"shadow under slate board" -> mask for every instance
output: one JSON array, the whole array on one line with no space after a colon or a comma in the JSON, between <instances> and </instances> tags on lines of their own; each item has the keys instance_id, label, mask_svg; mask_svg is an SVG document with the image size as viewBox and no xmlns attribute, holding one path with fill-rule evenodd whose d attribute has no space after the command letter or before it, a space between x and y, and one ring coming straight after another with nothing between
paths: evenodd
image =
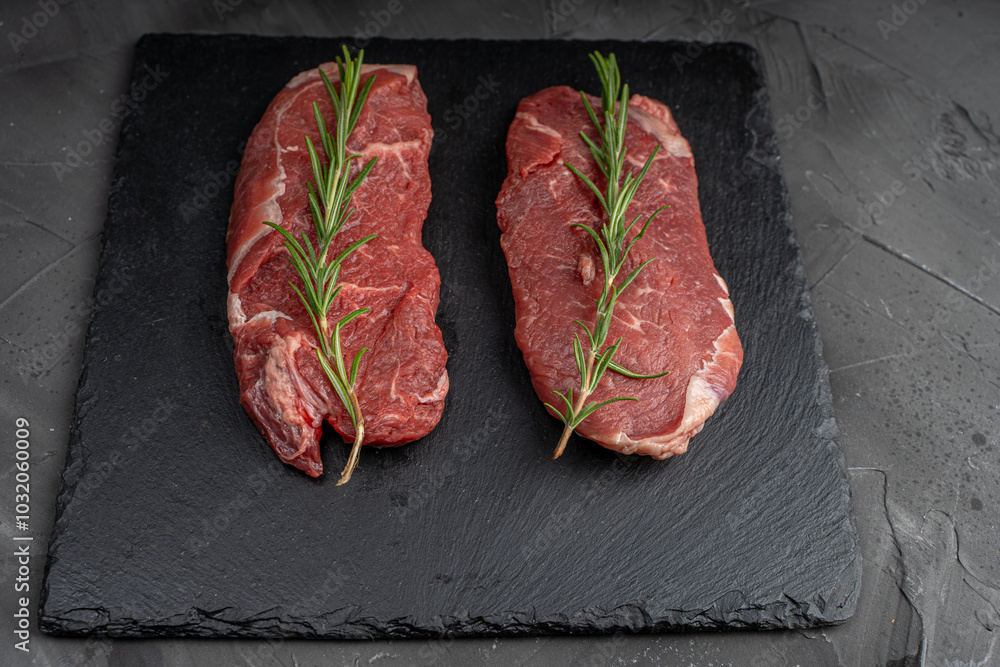
<instances>
[{"instance_id":1,"label":"shadow under slate board","mask_svg":"<svg viewBox=\"0 0 1000 667\"><path fill-rule=\"evenodd\" d=\"M316 481L278 462L240 405L226 318L225 235L239 151L270 101L292 76L338 55L342 39L149 35L136 45L133 77L159 70L162 80L123 123L96 288L116 295L95 304L41 605L40 627L52 634L106 633L114 636L395 637L658 631L691 628L797 627L842 622L853 613L860 585L860 557L823 361L788 208L758 55L744 44L714 44L679 70L673 57L685 43L417 41L372 40L365 52L369 62L416 63L437 133L429 161L434 192L423 240L440 266L443 284L438 318L448 350L451 388L442 422L427 438L397 449L365 449L351 483L334 486L349 447L331 433L323 442L327 473ZM513 335L514 311L493 203L506 174L504 139L520 98L560 83L595 92L599 85L587 53L615 51L631 89L668 103L694 151L709 242L718 268L730 286L746 360L735 392L682 456L665 461L620 456L577 437L557 463L548 459L562 427L536 399Z\"/></svg>"}]
</instances>

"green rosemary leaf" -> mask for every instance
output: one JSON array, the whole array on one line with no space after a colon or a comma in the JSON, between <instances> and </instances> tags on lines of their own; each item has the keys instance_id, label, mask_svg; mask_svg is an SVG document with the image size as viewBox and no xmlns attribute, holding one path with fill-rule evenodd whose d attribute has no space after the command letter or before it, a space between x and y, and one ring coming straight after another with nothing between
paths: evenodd
<instances>
[{"instance_id":1,"label":"green rosemary leaf","mask_svg":"<svg viewBox=\"0 0 1000 667\"><path fill-rule=\"evenodd\" d=\"M341 289L341 285L337 285L338 267L331 264L322 268L321 272L318 276L316 281L322 291L323 297L319 302L318 312L328 313Z\"/></svg>"},{"instance_id":2,"label":"green rosemary leaf","mask_svg":"<svg viewBox=\"0 0 1000 667\"><path fill-rule=\"evenodd\" d=\"M351 216L356 209L352 207L347 207L347 204L345 204L345 209L340 214L340 227L338 227L338 231L346 222Z\"/></svg>"},{"instance_id":3,"label":"green rosemary leaf","mask_svg":"<svg viewBox=\"0 0 1000 667\"><path fill-rule=\"evenodd\" d=\"M582 229L588 233L594 240L598 248L602 261L602 265L606 266L608 263L608 251L604 242L590 226L580 223L575 223L570 226Z\"/></svg>"},{"instance_id":4,"label":"green rosemary leaf","mask_svg":"<svg viewBox=\"0 0 1000 667\"><path fill-rule=\"evenodd\" d=\"M339 265L335 263L330 262L319 268L316 274L316 283L326 287L336 283L336 279L339 273Z\"/></svg>"},{"instance_id":5,"label":"green rosemary leaf","mask_svg":"<svg viewBox=\"0 0 1000 667\"><path fill-rule=\"evenodd\" d=\"M586 110L590 119L595 127L600 128L600 122L597 117L587 96L583 91L579 91Z\"/></svg>"},{"instance_id":6,"label":"green rosemary leaf","mask_svg":"<svg viewBox=\"0 0 1000 667\"><path fill-rule=\"evenodd\" d=\"M587 405L583 410L579 412L573 420L572 428L575 428L594 412L600 408L612 403L619 401L638 401L638 399L634 397L616 397L597 403Z\"/></svg>"},{"instance_id":7,"label":"green rosemary leaf","mask_svg":"<svg viewBox=\"0 0 1000 667\"><path fill-rule=\"evenodd\" d=\"M377 156L371 159L362 169L355 178L348 186L346 192L347 196L350 196L360 185L366 178L373 167L374 167L377 160Z\"/></svg>"},{"instance_id":8,"label":"green rosemary leaf","mask_svg":"<svg viewBox=\"0 0 1000 667\"><path fill-rule=\"evenodd\" d=\"M303 286L304 294L297 288L295 288L304 304L314 319L318 320L320 316L312 314L318 311L317 307L320 303L322 299L318 293L314 283L307 278L303 278Z\"/></svg>"},{"instance_id":9,"label":"green rosemary leaf","mask_svg":"<svg viewBox=\"0 0 1000 667\"><path fill-rule=\"evenodd\" d=\"M597 51L589 55L597 70L600 81L602 85L602 108L606 113L612 106L614 101L612 96L617 92L617 87L612 88L609 78L609 64L607 59Z\"/></svg>"},{"instance_id":10,"label":"green rosemary leaf","mask_svg":"<svg viewBox=\"0 0 1000 667\"><path fill-rule=\"evenodd\" d=\"M355 354L352 363L349 381L350 386L354 386L356 382L357 374L361 358L365 352L369 351L370 347L364 347Z\"/></svg>"},{"instance_id":11,"label":"green rosemary leaf","mask_svg":"<svg viewBox=\"0 0 1000 667\"><path fill-rule=\"evenodd\" d=\"M305 257L309 265L314 267L317 265L318 255L307 235L303 234L301 237L302 241L302 245L306 250Z\"/></svg>"},{"instance_id":12,"label":"green rosemary leaf","mask_svg":"<svg viewBox=\"0 0 1000 667\"><path fill-rule=\"evenodd\" d=\"M334 261L337 266L349 255L354 252L357 248L374 239L379 235L375 234L371 234L356 241L350 245L339 255L338 255Z\"/></svg>"},{"instance_id":13,"label":"green rosemary leaf","mask_svg":"<svg viewBox=\"0 0 1000 667\"><path fill-rule=\"evenodd\" d=\"M649 224L659 213L666 209L671 207L669 205L665 205L656 209L649 217L643 227L639 235L640 239L644 235Z\"/></svg>"},{"instance_id":14,"label":"green rosemary leaf","mask_svg":"<svg viewBox=\"0 0 1000 667\"><path fill-rule=\"evenodd\" d=\"M586 372L586 361L579 335L575 333L573 343L573 348L576 365L582 378Z\"/></svg>"},{"instance_id":15,"label":"green rosemary leaf","mask_svg":"<svg viewBox=\"0 0 1000 667\"><path fill-rule=\"evenodd\" d=\"M331 342L333 349L340 351L341 347L341 340L340 335L341 329L356 318L365 313L370 312L370 308L360 308L345 316L335 324ZM348 378L349 376L345 368L342 354L337 354L335 361L340 378ZM350 384L353 388L353 380ZM354 365L352 362L352 370Z\"/></svg>"},{"instance_id":16,"label":"green rosemary leaf","mask_svg":"<svg viewBox=\"0 0 1000 667\"><path fill-rule=\"evenodd\" d=\"M595 337L598 343L602 345L607 337L612 319L613 311L620 293L616 285L609 286L609 295L606 300L604 309L599 316L599 321Z\"/></svg>"},{"instance_id":17,"label":"green rosemary leaf","mask_svg":"<svg viewBox=\"0 0 1000 667\"><path fill-rule=\"evenodd\" d=\"M343 319L335 324L330 343L333 350L342 350L340 332L343 325ZM334 354L334 362L337 372L338 380L346 377L345 365L342 354Z\"/></svg>"},{"instance_id":18,"label":"green rosemary leaf","mask_svg":"<svg viewBox=\"0 0 1000 667\"><path fill-rule=\"evenodd\" d=\"M665 376L670 373L670 370L655 374L642 374L631 371L622 366L616 362L612 361L608 364L608 369L623 376L635 379L651 379Z\"/></svg>"},{"instance_id":19,"label":"green rosemary leaf","mask_svg":"<svg viewBox=\"0 0 1000 667\"><path fill-rule=\"evenodd\" d=\"M333 154L334 150L333 138L328 132L318 103L314 101L313 106L314 118L317 125L322 146L326 155L329 156ZM314 176L316 173L316 166L314 162L313 166Z\"/></svg>"},{"instance_id":20,"label":"green rosemary leaf","mask_svg":"<svg viewBox=\"0 0 1000 667\"><path fill-rule=\"evenodd\" d=\"M322 312L327 313L341 291L343 285L336 285L333 290L328 290L325 292L323 301L321 302L319 310ZM333 275L330 280L335 283L337 278Z\"/></svg>"},{"instance_id":21,"label":"green rosemary leaf","mask_svg":"<svg viewBox=\"0 0 1000 667\"><path fill-rule=\"evenodd\" d=\"M582 139L588 147L592 156L593 156L598 167L605 179L609 177L607 164L605 164L601 150L583 131L580 135Z\"/></svg>"},{"instance_id":22,"label":"green rosemary leaf","mask_svg":"<svg viewBox=\"0 0 1000 667\"><path fill-rule=\"evenodd\" d=\"M587 335L591 350L597 347L597 344L594 335L591 331L582 321L578 320L573 321L583 328Z\"/></svg>"},{"instance_id":23,"label":"green rosemary leaf","mask_svg":"<svg viewBox=\"0 0 1000 667\"><path fill-rule=\"evenodd\" d=\"M565 396L558 392L554 392L569 406L565 414L561 411L547 402L543 402L543 405L547 407L557 414L564 424L568 424L568 421L572 412L572 407Z\"/></svg>"},{"instance_id":24,"label":"green rosemary leaf","mask_svg":"<svg viewBox=\"0 0 1000 667\"><path fill-rule=\"evenodd\" d=\"M626 211L627 207L630 202L626 201L623 197L619 196L615 201L609 212L609 216L619 224ZM609 231L616 236L617 236L618 229L617 226Z\"/></svg>"},{"instance_id":25,"label":"green rosemary leaf","mask_svg":"<svg viewBox=\"0 0 1000 667\"><path fill-rule=\"evenodd\" d=\"M632 238L632 239L623 250L621 257L624 259L634 244L643 238L650 223L657 214L668 207L667 206L663 206L654 211L647 219L644 224L639 233Z\"/></svg>"},{"instance_id":26,"label":"green rosemary leaf","mask_svg":"<svg viewBox=\"0 0 1000 667\"><path fill-rule=\"evenodd\" d=\"M282 234L286 247L289 251L294 263L295 259L303 260L308 259L308 257L300 244L291 233L280 226L270 222L264 222L264 224L270 226L278 231Z\"/></svg>"},{"instance_id":27,"label":"green rosemary leaf","mask_svg":"<svg viewBox=\"0 0 1000 667\"><path fill-rule=\"evenodd\" d=\"M589 391L593 392L605 373L608 366L621 343L622 338L619 338L616 343L608 347L597 357L594 371L592 375Z\"/></svg>"},{"instance_id":28,"label":"green rosemary leaf","mask_svg":"<svg viewBox=\"0 0 1000 667\"><path fill-rule=\"evenodd\" d=\"M317 152L313 143L307 135L305 141L308 153L310 158L311 166L314 178L317 182L316 188L322 193L326 191L324 170L321 163ZM310 182L310 192L314 192ZM318 219L322 219L321 215Z\"/></svg>"},{"instance_id":29,"label":"green rosemary leaf","mask_svg":"<svg viewBox=\"0 0 1000 667\"><path fill-rule=\"evenodd\" d=\"M341 115L340 101L337 93L334 88L332 83L324 71L320 68L319 73L320 77L323 82L337 117ZM337 63L341 82L345 82L345 75L343 66L339 59Z\"/></svg>"},{"instance_id":30,"label":"green rosemary leaf","mask_svg":"<svg viewBox=\"0 0 1000 667\"><path fill-rule=\"evenodd\" d=\"M623 232L623 236L627 237L628 234L636 223L642 218L642 214L639 214L625 227Z\"/></svg>"},{"instance_id":31,"label":"green rosemary leaf","mask_svg":"<svg viewBox=\"0 0 1000 667\"><path fill-rule=\"evenodd\" d=\"M311 319L315 320L310 303L306 297L302 293L296 285L289 280L289 286L294 290L298 297L305 307Z\"/></svg>"},{"instance_id":32,"label":"green rosemary leaf","mask_svg":"<svg viewBox=\"0 0 1000 667\"><path fill-rule=\"evenodd\" d=\"M623 184L622 193L623 200L627 200L629 203L634 198L641 180L633 177L630 173L626 178L626 182ZM644 166L644 171L648 168L650 161L648 161ZM652 155L650 157L651 160Z\"/></svg>"},{"instance_id":33,"label":"green rosemary leaf","mask_svg":"<svg viewBox=\"0 0 1000 667\"><path fill-rule=\"evenodd\" d=\"M320 207L319 201L313 188L312 183L309 183L309 203L311 212L315 219L322 219L322 213ZM324 246L323 239L319 239L321 247L323 244Z\"/></svg>"},{"instance_id":34,"label":"green rosemary leaf","mask_svg":"<svg viewBox=\"0 0 1000 667\"><path fill-rule=\"evenodd\" d=\"M339 104L339 97L325 73L326 72L320 71L321 78L323 79L325 85L329 96L332 100L336 100ZM348 84L347 74L345 71L345 64L338 55L335 59L338 70L339 80L346 85ZM338 117L340 116L340 108L334 107Z\"/></svg>"},{"instance_id":35,"label":"green rosemary leaf","mask_svg":"<svg viewBox=\"0 0 1000 667\"><path fill-rule=\"evenodd\" d=\"M627 84L622 87L618 119L617 136L619 140L618 142L620 151L624 154L624 139L626 131L628 110L629 88Z\"/></svg>"},{"instance_id":36,"label":"green rosemary leaf","mask_svg":"<svg viewBox=\"0 0 1000 667\"><path fill-rule=\"evenodd\" d=\"M374 77L370 77L366 82L360 93L358 94L357 101L350 119L349 125L352 129L356 124L362 108L368 96L370 90L375 81Z\"/></svg>"},{"instance_id":37,"label":"green rosemary leaf","mask_svg":"<svg viewBox=\"0 0 1000 667\"><path fill-rule=\"evenodd\" d=\"M353 424L357 429L357 417L347 388L332 367L321 350L317 350L317 355L324 371L335 391L343 404L347 410Z\"/></svg>"},{"instance_id":38,"label":"green rosemary leaf","mask_svg":"<svg viewBox=\"0 0 1000 667\"><path fill-rule=\"evenodd\" d=\"M633 282L643 268L657 259L655 258L649 258L632 271L627 278L623 281L619 287L619 293Z\"/></svg>"},{"instance_id":39,"label":"green rosemary leaf","mask_svg":"<svg viewBox=\"0 0 1000 667\"><path fill-rule=\"evenodd\" d=\"M356 310L346 315L338 322L338 326L342 327L346 325L358 317L369 312L370 312L370 308L365 307Z\"/></svg>"},{"instance_id":40,"label":"green rosemary leaf","mask_svg":"<svg viewBox=\"0 0 1000 667\"><path fill-rule=\"evenodd\" d=\"M607 208L607 203L605 197L589 178L580 172L573 166L568 163L564 163L588 188L592 190L597 197L603 208Z\"/></svg>"}]
</instances>

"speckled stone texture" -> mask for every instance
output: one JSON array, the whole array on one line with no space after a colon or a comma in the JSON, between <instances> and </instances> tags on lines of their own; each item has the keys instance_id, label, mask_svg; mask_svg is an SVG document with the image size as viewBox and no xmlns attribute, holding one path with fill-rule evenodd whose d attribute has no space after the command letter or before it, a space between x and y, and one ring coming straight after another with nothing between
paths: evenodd
<instances>
[{"instance_id":1,"label":"speckled stone texture","mask_svg":"<svg viewBox=\"0 0 1000 667\"><path fill-rule=\"evenodd\" d=\"M341 40L156 35L139 42L132 76L142 79L150 69L167 74L123 122L96 291L115 289L115 298L95 302L41 608L41 628L55 634L107 633L116 636L401 637L800 627L841 622L850 616L858 599L861 567L857 536L848 514L849 492L798 246L793 237L766 92L755 51L741 44L718 44L693 54L685 43L370 41L368 60L416 63L438 133L430 160L434 196L423 239L439 263L443 282L439 321L449 350L452 387L442 424L424 441L388 451L365 450L351 484L337 489L330 475L315 481L278 464L239 404L225 317L224 235L239 149L273 96L293 74L333 57ZM632 89L668 103L694 152L708 237L718 269L728 282L747 356L737 389L685 455L665 462L620 457L578 438L557 463L547 460L561 427L535 398L513 337L513 306L492 203L505 175L503 137L521 97L556 83L592 90L598 85L585 53L595 48L616 52ZM335 469L347 446L328 437L323 456Z\"/></svg>"}]
</instances>

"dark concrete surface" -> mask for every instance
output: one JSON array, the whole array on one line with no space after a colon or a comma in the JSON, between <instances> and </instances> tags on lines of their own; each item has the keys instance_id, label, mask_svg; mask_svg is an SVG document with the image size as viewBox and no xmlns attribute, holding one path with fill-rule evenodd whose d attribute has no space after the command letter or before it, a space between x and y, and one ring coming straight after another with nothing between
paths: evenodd
<instances>
[{"instance_id":1,"label":"dark concrete surface","mask_svg":"<svg viewBox=\"0 0 1000 667\"><path fill-rule=\"evenodd\" d=\"M7 0L0 5L0 446L0 522L2 528L0 664L77 665L510 665L987 665L992 663L1000 622L1000 526L998 520L1000 457L1000 139L992 124L1000 104L1000 4L989 1L924 1L631 3L584 0L479 3L408 0L378 33L390 37L693 39L749 42L763 54L793 213L825 349L864 557L863 589L856 616L843 626L796 632L523 639L362 642L61 639L38 634L34 617L91 304L114 294L92 295L120 110L114 103L125 91L133 44L142 33L192 31L337 36L361 30L389 1L322 3L215 0L101 3L84 0ZM14 525L16 420L20 417L30 422L31 508L28 531ZM17 545L30 544L30 654L15 649ZM70 154L84 142L93 145L78 165Z\"/></svg>"}]
</instances>

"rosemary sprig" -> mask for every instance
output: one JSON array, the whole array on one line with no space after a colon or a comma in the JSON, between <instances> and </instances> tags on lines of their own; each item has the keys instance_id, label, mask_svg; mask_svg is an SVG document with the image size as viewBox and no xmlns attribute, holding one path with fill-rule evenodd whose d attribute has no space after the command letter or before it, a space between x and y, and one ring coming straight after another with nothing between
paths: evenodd
<instances>
[{"instance_id":1,"label":"rosemary sprig","mask_svg":"<svg viewBox=\"0 0 1000 667\"><path fill-rule=\"evenodd\" d=\"M329 253L331 244L353 212L351 197L373 168L377 158L373 158L350 180L351 161L362 156L347 153L346 143L356 123L375 78L371 77L360 86L364 50L353 61L345 44L342 57L336 57L341 85L338 93L324 71L319 71L336 115L336 125L333 135L329 132L316 102L313 109L325 161L324 165L310 137L305 138L315 183L309 182L309 203L316 233L316 246L305 233L298 239L274 222L264 222L282 234L291 261L302 282L302 288L289 283L304 305L314 325L319 341L317 352L319 362L350 417L356 433L351 453L337 486L348 481L357 463L364 436L364 421L355 387L360 360L369 347L359 349L347 369L341 345L341 331L348 323L371 310L366 308L357 309L341 318L331 329L327 315L342 286L337 283L342 262L359 247L377 237L374 233L359 239L331 259Z\"/></svg>"},{"instance_id":2,"label":"rosemary sprig","mask_svg":"<svg viewBox=\"0 0 1000 667\"><path fill-rule=\"evenodd\" d=\"M626 156L625 138L628 110L629 86L622 83L615 55L611 53L606 59L599 51L589 54L602 84L602 121L596 114L584 92L580 93L587 112L596 129L601 143L597 144L584 133L580 133L606 182L606 188L603 192L585 175L570 163L565 164L596 196L607 218L599 231L581 222L572 225L587 232L594 241L601 257L604 281L600 296L596 301L595 323L592 329L578 319L574 321L586 332L587 344L586 351L579 335L574 333L573 351L580 378L580 385L575 396L572 387L566 394L555 392L565 404L564 412L545 402L564 422L564 430L551 459L556 459L563 453L570 435L580 423L597 410L610 403L626 400L635 401L635 397L621 396L598 402L586 403L608 369L636 380L663 377L670 371L649 375L631 372L613 360L622 338L605 347L616 303L621 294L653 259L648 259L633 270L621 281L616 283L630 250L644 235L651 221L664 207L660 207L647 218L637 234L626 243L627 236L642 215L625 224L625 213L659 149L659 144L650 154L638 176L628 173L622 176Z\"/></svg>"}]
</instances>

